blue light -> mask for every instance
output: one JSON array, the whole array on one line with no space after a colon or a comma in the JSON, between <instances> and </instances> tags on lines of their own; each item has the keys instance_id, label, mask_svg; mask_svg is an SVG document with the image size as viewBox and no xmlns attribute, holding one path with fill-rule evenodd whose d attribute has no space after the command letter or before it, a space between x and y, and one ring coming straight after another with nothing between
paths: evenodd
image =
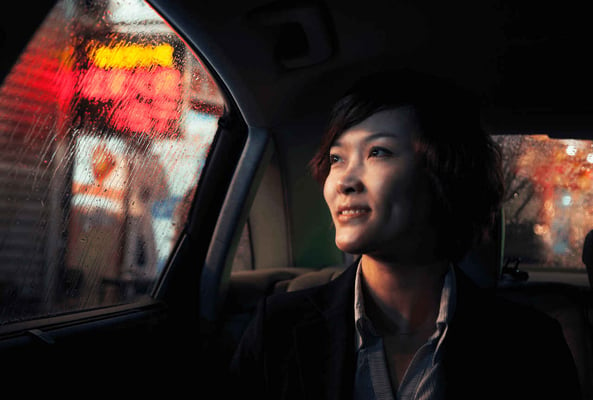
<instances>
[{"instance_id":1,"label":"blue light","mask_svg":"<svg viewBox=\"0 0 593 400\"><path fill-rule=\"evenodd\" d=\"M570 195L564 195L561 201L564 206L570 206L572 203L572 199Z\"/></svg>"}]
</instances>

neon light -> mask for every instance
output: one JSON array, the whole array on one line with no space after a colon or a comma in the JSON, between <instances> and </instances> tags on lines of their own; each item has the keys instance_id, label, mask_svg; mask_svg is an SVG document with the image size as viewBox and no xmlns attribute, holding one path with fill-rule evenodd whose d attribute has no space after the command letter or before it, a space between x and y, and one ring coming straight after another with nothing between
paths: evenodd
<instances>
[{"instance_id":1,"label":"neon light","mask_svg":"<svg viewBox=\"0 0 593 400\"><path fill-rule=\"evenodd\" d=\"M156 104L173 100L178 101L181 96L181 74L178 70L161 68L150 70L137 70L133 71L125 70L114 70L108 71L97 68L90 68L84 75L79 83L79 92L83 97L92 98L103 101L110 100L122 100L140 96L147 101L151 98Z\"/></svg>"},{"instance_id":2,"label":"neon light","mask_svg":"<svg viewBox=\"0 0 593 400\"><path fill-rule=\"evenodd\" d=\"M161 44L154 46L146 46L135 44L120 43L113 46L107 46L101 45L91 46L88 52L88 57L94 65L100 68L107 69L115 68L122 69L133 69L139 67L151 67L155 66L170 67L174 66L174 47L168 44Z\"/></svg>"},{"instance_id":3,"label":"neon light","mask_svg":"<svg viewBox=\"0 0 593 400\"><path fill-rule=\"evenodd\" d=\"M117 130L127 130L154 135L175 131L180 115L180 110L182 78L180 71L174 69L161 67L146 69L127 70L117 69L106 70L96 67L91 67L84 75L79 82L79 92L82 97L104 103L104 114L109 116L109 123Z\"/></svg>"}]
</instances>

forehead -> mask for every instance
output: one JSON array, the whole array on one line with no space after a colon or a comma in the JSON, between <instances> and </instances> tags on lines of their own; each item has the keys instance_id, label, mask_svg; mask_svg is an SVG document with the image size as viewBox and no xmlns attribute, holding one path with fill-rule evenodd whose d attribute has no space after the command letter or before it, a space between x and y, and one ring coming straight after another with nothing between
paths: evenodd
<instances>
[{"instance_id":1,"label":"forehead","mask_svg":"<svg viewBox=\"0 0 593 400\"><path fill-rule=\"evenodd\" d=\"M401 106L384 110L374 113L359 123L347 129L339 135L335 139L331 146L338 146L350 140L372 140L376 138L394 138L400 141L411 141L414 136L418 134L419 130L419 125L416 111L413 106Z\"/></svg>"}]
</instances>

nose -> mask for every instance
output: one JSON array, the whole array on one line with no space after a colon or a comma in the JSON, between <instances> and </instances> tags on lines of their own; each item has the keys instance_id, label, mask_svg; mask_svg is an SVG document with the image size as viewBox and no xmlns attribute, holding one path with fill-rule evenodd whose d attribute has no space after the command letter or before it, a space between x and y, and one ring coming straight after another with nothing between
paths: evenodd
<instances>
[{"instance_id":1,"label":"nose","mask_svg":"<svg viewBox=\"0 0 593 400\"><path fill-rule=\"evenodd\" d=\"M339 193L344 194L348 194L359 193L364 191L364 185L360 177L358 169L354 168L349 168L339 179L337 183L337 189Z\"/></svg>"}]
</instances>

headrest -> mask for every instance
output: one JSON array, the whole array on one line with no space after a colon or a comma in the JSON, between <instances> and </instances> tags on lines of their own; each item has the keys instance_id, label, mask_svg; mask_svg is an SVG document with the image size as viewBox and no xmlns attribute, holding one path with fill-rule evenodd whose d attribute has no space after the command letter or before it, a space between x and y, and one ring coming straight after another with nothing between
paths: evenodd
<instances>
[{"instance_id":1,"label":"headrest","mask_svg":"<svg viewBox=\"0 0 593 400\"><path fill-rule=\"evenodd\" d=\"M314 272L303 274L291 280L286 289L289 292L307 288L321 285L331 281L341 274L348 266L333 266L331 267L326 267Z\"/></svg>"},{"instance_id":2,"label":"headrest","mask_svg":"<svg viewBox=\"0 0 593 400\"><path fill-rule=\"evenodd\" d=\"M490 232L489 238L468 252L465 258L459 264L460 269L467 274L479 287L492 289L496 287L501 276L502 272L504 248L504 213L502 208L495 219L495 223Z\"/></svg>"}]
</instances>

